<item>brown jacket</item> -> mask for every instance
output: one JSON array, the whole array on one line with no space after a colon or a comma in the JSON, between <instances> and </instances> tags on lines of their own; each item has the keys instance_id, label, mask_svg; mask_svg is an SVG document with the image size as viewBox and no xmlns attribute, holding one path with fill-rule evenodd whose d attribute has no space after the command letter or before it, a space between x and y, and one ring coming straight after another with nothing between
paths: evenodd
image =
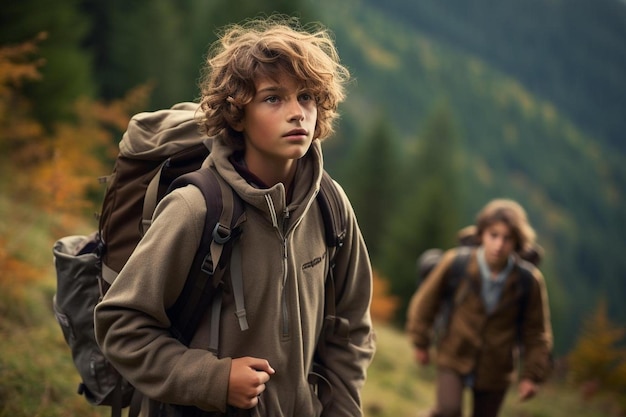
<instances>
[{"instance_id":1,"label":"brown jacket","mask_svg":"<svg viewBox=\"0 0 626 417\"><path fill-rule=\"evenodd\" d=\"M329 408L322 410L323 398L318 399L308 381L324 317L324 284L329 266L321 213L315 199L322 173L322 155L319 141L314 141L307 155L300 160L291 203L286 206L285 189L281 183L267 189L253 187L239 175L228 159L232 151L220 142L215 142L207 160L241 197L245 204L246 218L238 244L241 248L244 294L249 330L241 331L231 291L225 291L222 307L219 356L206 350L209 331L208 311L189 348L174 339L168 330L170 325L166 311L176 300L183 286L203 229L206 206L199 190L191 185L175 191L164 198L157 208L152 225L95 311L96 337L106 356L131 383L147 396L163 402L195 406L207 410L225 414L231 358L250 356L267 359L275 371L259 399L259 405L251 410L229 411L229 415L274 416L341 416L362 416L360 393L374 349L369 308L371 297L371 270L368 255L353 212L349 208L349 222L344 244L336 258L335 277L341 288L335 310L348 326L347 338L326 344L323 354L326 374L334 392Z\"/></svg>"},{"instance_id":2,"label":"brown jacket","mask_svg":"<svg viewBox=\"0 0 626 417\"><path fill-rule=\"evenodd\" d=\"M521 295L520 274L518 267L513 269L507 279L497 306L491 314L487 314L481 296L481 280L475 248L471 254L465 275L458 285L455 296L455 302L447 329L437 344L437 366L453 369L462 375L475 373L475 388L489 390L505 389L512 379L518 343L518 321ZM547 294L543 277L539 270L526 263L532 270L533 278L521 327L522 365L519 378L528 378L536 382L542 382L548 377L551 365L552 333L550 322ZM442 300L446 284L446 273L456 255L457 248L446 252L439 263L412 297L407 314L407 331L415 347L427 348L430 344L432 325Z\"/></svg>"}]
</instances>

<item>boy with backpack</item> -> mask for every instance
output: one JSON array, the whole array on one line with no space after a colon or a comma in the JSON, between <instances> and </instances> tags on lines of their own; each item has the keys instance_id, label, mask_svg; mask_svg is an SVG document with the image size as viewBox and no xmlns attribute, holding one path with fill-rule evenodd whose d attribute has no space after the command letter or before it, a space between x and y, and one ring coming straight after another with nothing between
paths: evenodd
<instances>
[{"instance_id":1,"label":"boy with backpack","mask_svg":"<svg viewBox=\"0 0 626 417\"><path fill-rule=\"evenodd\" d=\"M460 247L446 251L411 298L407 314L407 331L413 345L417 362L426 366L430 361L431 331L439 309L446 301L446 296L451 298L444 333L437 336L437 372L436 405L427 415L434 417L462 417L462 402L464 388L471 389L473 396L473 417L497 417L512 378L516 356L521 362L518 389L520 401L527 400L536 394L540 384L548 378L551 368L552 336L546 288L542 274L533 264L522 259L528 253L534 254L535 234L527 219L524 209L514 200L496 199L489 202L479 213L471 234L477 245ZM461 257L466 257L459 277L450 276ZM450 279L457 279L452 294L446 295Z\"/></svg>"},{"instance_id":2,"label":"boy with backpack","mask_svg":"<svg viewBox=\"0 0 626 417\"><path fill-rule=\"evenodd\" d=\"M331 134L349 73L340 63L333 43L325 29L308 32L298 26L296 21L267 18L229 27L212 49L201 88L199 117L211 151L201 170L211 170L221 184L243 202L244 212L237 223L240 230L226 264L226 278L219 283L221 302L204 308L197 330L187 346L172 334L172 320L167 314L181 294L200 242L207 209L204 196L193 184L173 190L158 204L150 227L95 310L95 333L105 356L130 383L144 395L140 414L147 416L362 416L360 392L374 351L373 331L369 311L371 296L371 269L368 254L347 197L335 182L347 209L347 225L341 244L332 255L326 243L323 219L316 198L324 174L321 141ZM213 333L219 333L218 349L208 350ZM242 281L227 278L239 275ZM327 295L329 284L335 289Z\"/></svg>"}]
</instances>

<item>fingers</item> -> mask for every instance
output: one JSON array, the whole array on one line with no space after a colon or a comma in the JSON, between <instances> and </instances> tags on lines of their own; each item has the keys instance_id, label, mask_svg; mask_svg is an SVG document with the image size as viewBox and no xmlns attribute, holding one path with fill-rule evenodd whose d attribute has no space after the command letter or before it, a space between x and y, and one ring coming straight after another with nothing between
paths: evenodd
<instances>
[{"instance_id":1,"label":"fingers","mask_svg":"<svg viewBox=\"0 0 626 417\"><path fill-rule=\"evenodd\" d=\"M238 400L234 401L229 400L229 404L237 408L244 409L249 409L253 408L257 406L259 402L259 398L260 394L252 397L242 397Z\"/></svg>"},{"instance_id":2,"label":"fingers","mask_svg":"<svg viewBox=\"0 0 626 417\"><path fill-rule=\"evenodd\" d=\"M228 403L236 407L246 409L252 408L258 405L258 396L266 389L265 384L275 372L267 360L249 357L233 359L231 365L231 371L229 379L228 398Z\"/></svg>"},{"instance_id":3,"label":"fingers","mask_svg":"<svg viewBox=\"0 0 626 417\"><path fill-rule=\"evenodd\" d=\"M520 401L525 401L530 399L535 396L535 391L529 390L528 391L522 392L520 393L519 397Z\"/></svg>"},{"instance_id":4,"label":"fingers","mask_svg":"<svg viewBox=\"0 0 626 417\"><path fill-rule=\"evenodd\" d=\"M250 360L249 366L257 371L262 371L267 373L268 374L273 375L276 371L272 368L267 360L258 358L253 358L247 357L249 358L245 358Z\"/></svg>"},{"instance_id":5,"label":"fingers","mask_svg":"<svg viewBox=\"0 0 626 417\"><path fill-rule=\"evenodd\" d=\"M531 381L527 379L523 379L520 383L518 389L518 395L520 401L525 401L535 396L538 390L538 386Z\"/></svg>"}]
</instances>

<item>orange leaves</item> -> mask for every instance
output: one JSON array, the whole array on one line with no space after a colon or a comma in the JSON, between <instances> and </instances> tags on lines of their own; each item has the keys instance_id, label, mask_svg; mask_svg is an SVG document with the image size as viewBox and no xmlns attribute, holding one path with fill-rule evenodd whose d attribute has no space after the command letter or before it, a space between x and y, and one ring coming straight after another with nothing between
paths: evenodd
<instances>
[{"instance_id":1,"label":"orange leaves","mask_svg":"<svg viewBox=\"0 0 626 417\"><path fill-rule=\"evenodd\" d=\"M52 228L70 226L85 216L86 209L94 204L94 196L101 195L98 177L110 174L113 157L117 155L117 142L132 113L145 106L151 87L143 86L134 89L125 98L105 104L85 98L76 102L74 118L71 122L58 122L50 132L39 123L32 110L38 104L29 102L21 87L26 81L35 81L41 77L38 70L43 61L36 56L38 39L20 45L0 46L0 190L0 214L2 221L0 233L6 241L0 239L0 316L10 307L18 302L28 284L44 275L26 259L24 250L31 250L14 244L14 235L20 233L33 222L40 222L46 230L41 230L42 236L57 234ZM29 209L15 211L15 206Z\"/></svg>"},{"instance_id":2,"label":"orange leaves","mask_svg":"<svg viewBox=\"0 0 626 417\"><path fill-rule=\"evenodd\" d=\"M5 290L8 284L19 282L24 286L32 282L37 278L39 271L28 264L28 263L21 261L10 255L5 238L0 238L0 286Z\"/></svg>"},{"instance_id":3,"label":"orange leaves","mask_svg":"<svg viewBox=\"0 0 626 417\"><path fill-rule=\"evenodd\" d=\"M40 74L37 68L44 64L42 59L36 59L34 60L30 57L37 53L39 42L46 38L46 33L40 33L34 40L16 45L9 45L0 47L0 96L4 96L8 90L10 86L20 86L23 80L36 80L40 78Z\"/></svg>"},{"instance_id":4,"label":"orange leaves","mask_svg":"<svg viewBox=\"0 0 626 417\"><path fill-rule=\"evenodd\" d=\"M42 34L35 40L18 45L0 47L0 149L2 153L2 173L6 178L2 179L13 197L34 201L43 211L65 215L78 215L87 207L92 204L89 199L98 188L97 178L110 172L111 162L117 153L117 136L125 129L131 114L144 107L151 90L151 85L137 87L124 98L105 104L84 98L75 104L75 119L71 122L63 122L55 126L53 132L46 132L31 113L31 105L21 92L20 87L23 81L31 81L40 78L38 67L43 63L36 56L38 42L44 38Z\"/></svg>"},{"instance_id":5,"label":"orange leaves","mask_svg":"<svg viewBox=\"0 0 626 417\"><path fill-rule=\"evenodd\" d=\"M0 46L0 150L11 149L24 142L29 138L42 135L42 127L26 116L29 110L29 105L18 89L24 81L31 81L40 79L39 67L43 64L42 60L32 56L37 52L37 44L45 35L41 35L35 40L18 45Z\"/></svg>"},{"instance_id":6,"label":"orange leaves","mask_svg":"<svg viewBox=\"0 0 626 417\"><path fill-rule=\"evenodd\" d=\"M87 173L81 174L81 156L87 165L92 165L94 161L87 157L76 146L68 145L63 145L64 140L60 140L52 145L50 157L34 168L29 178L37 202L45 212L76 213L89 206L86 196L89 190L96 186L97 180Z\"/></svg>"},{"instance_id":7,"label":"orange leaves","mask_svg":"<svg viewBox=\"0 0 626 417\"><path fill-rule=\"evenodd\" d=\"M149 96L153 88L152 84L149 83L139 86L129 91L123 99L115 100L110 103L105 104L97 102L91 103L91 112L102 125L107 125L121 131L125 130L129 120L129 116L139 111L144 108L149 98ZM81 107L79 102L77 110Z\"/></svg>"},{"instance_id":8,"label":"orange leaves","mask_svg":"<svg viewBox=\"0 0 626 417\"><path fill-rule=\"evenodd\" d=\"M399 299L395 296L389 295L389 282L384 278L379 275L377 271L374 271L373 276L373 294L371 306L371 315L373 320L386 323L392 319L399 304Z\"/></svg>"},{"instance_id":9,"label":"orange leaves","mask_svg":"<svg viewBox=\"0 0 626 417\"><path fill-rule=\"evenodd\" d=\"M593 316L587 319L581 332L577 343L569 357L570 377L575 384L579 385L584 396L591 396L590 387L595 387L595 391L613 392L618 395L618 399L623 402L623 406L626 407L626 370L626 350L623 346L626 335L626 327L620 326L610 322L607 312L606 302L602 301Z\"/></svg>"},{"instance_id":10,"label":"orange leaves","mask_svg":"<svg viewBox=\"0 0 626 417\"><path fill-rule=\"evenodd\" d=\"M91 204L87 197L99 188L98 177L109 174L112 168L111 161L117 154L117 139L112 132L122 132L127 125L131 112L135 112L138 107L145 105L149 92L149 86L141 86L131 91L124 99L105 104L88 100L80 100L76 107L76 120L73 124L65 123L57 126L53 135L39 146L45 149L46 158L40 161L33 171L30 180L44 209L49 212L76 214Z\"/></svg>"}]
</instances>

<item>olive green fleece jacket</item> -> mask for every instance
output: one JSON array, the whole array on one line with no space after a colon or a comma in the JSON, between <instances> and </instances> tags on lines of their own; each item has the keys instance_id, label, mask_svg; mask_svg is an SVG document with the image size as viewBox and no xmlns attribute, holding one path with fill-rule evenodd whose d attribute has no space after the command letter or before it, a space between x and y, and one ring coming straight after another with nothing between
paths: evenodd
<instances>
[{"instance_id":1,"label":"olive green fleece jacket","mask_svg":"<svg viewBox=\"0 0 626 417\"><path fill-rule=\"evenodd\" d=\"M209 331L208 311L188 348L169 334L170 323L166 311L176 300L183 287L203 230L206 208L201 192L192 185L179 189L164 198L157 208L152 225L95 311L96 337L105 355L123 375L146 396L165 403L187 405L231 415L271 416L362 416L360 393L375 346L369 310L372 291L372 275L368 254L354 214L344 193L350 211L346 239L336 258L335 280L340 288L336 305L337 315L349 322L349 338L324 341L323 360L326 376L332 387L332 398L326 407L321 406L328 398L319 399L307 381L322 328L324 311L324 283L329 266L323 221L315 196L319 189L323 165L320 141L315 140L306 156L299 160L291 203L286 205L285 189L281 183L267 189L254 187L241 177L228 159L232 151L222 141L212 140L212 150L205 163L214 167L244 201L246 217L239 243L241 249L245 304L249 329L242 332L236 315L232 292L226 290L223 298L218 356L206 350ZM251 410L234 410L226 405L231 358L250 356L267 359L275 371L259 399L259 405Z\"/></svg>"},{"instance_id":2,"label":"olive green fleece jacket","mask_svg":"<svg viewBox=\"0 0 626 417\"><path fill-rule=\"evenodd\" d=\"M474 373L474 388L481 390L505 390L513 377L516 349L518 345L518 316L520 309L521 286L519 268L513 268L506 281L499 302L492 313L487 314L481 295L481 278L475 248L471 253L464 277L460 282L455 293L456 303L451 314L448 327L437 343L437 366L451 369L463 375ZM519 379L527 378L539 384L549 376L551 365L552 334L546 287L541 271L529 263L524 264L531 269L533 278L529 291L527 304L521 329L522 364ZM406 329L414 346L427 349L431 343L431 331L434 320L442 301L446 282L445 275L457 253L457 249L451 249L445 253L441 260L413 295L408 308Z\"/></svg>"}]
</instances>

